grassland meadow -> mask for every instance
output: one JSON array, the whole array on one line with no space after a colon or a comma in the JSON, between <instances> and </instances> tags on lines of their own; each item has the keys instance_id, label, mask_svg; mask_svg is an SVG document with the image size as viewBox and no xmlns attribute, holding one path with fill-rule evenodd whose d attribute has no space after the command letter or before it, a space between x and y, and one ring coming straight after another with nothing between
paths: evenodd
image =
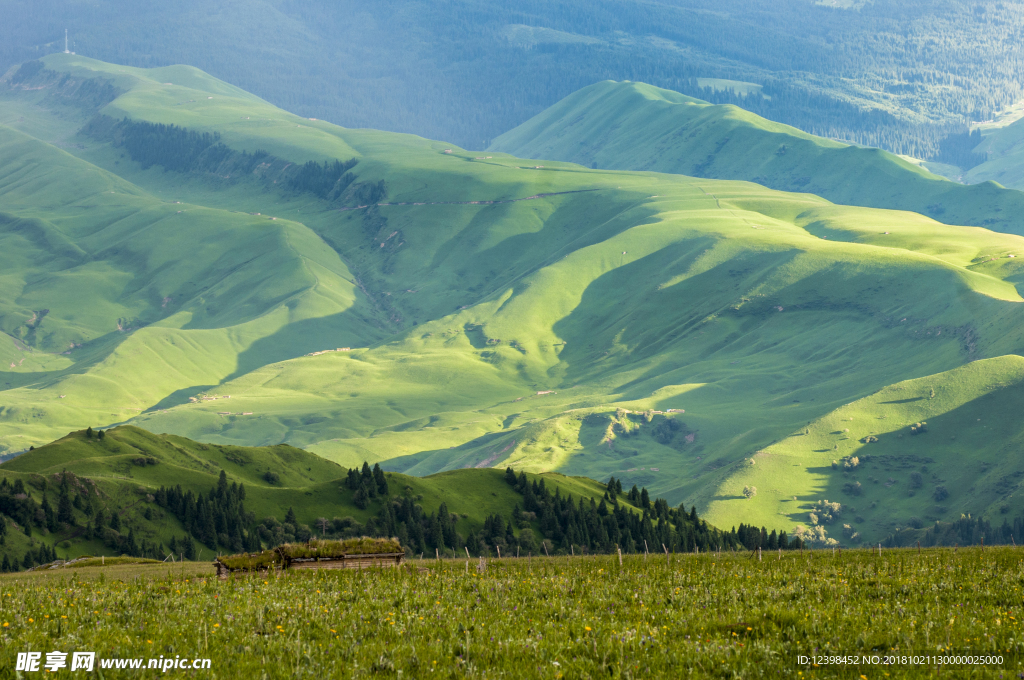
<instances>
[{"instance_id":1,"label":"grassland meadow","mask_svg":"<svg viewBox=\"0 0 1024 680\"><path fill-rule=\"evenodd\" d=\"M20 652L95 652L101 677L136 677L152 670L118 669L112 659L172 659L210 659L210 669L180 671L192 677L620 678L755 677L1017 677L1021 670L1021 595L1024 553L1012 548L902 549L628 556L606 556L488 560L412 560L401 568L323 571L216 579L210 566L193 563L106 566L24 573L0 578L0 672L10 675ZM948 657L990 661L974 665L938 663ZM910 654L924 656L925 663L908 663ZM905 661L885 665L886 655Z\"/></svg>"}]
</instances>

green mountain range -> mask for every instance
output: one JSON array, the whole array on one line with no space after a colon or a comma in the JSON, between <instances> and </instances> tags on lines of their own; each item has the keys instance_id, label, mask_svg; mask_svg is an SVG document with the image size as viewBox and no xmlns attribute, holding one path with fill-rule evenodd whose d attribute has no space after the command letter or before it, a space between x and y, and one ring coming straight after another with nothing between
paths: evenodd
<instances>
[{"instance_id":1,"label":"green mountain range","mask_svg":"<svg viewBox=\"0 0 1024 680\"><path fill-rule=\"evenodd\" d=\"M126 424L224 446L294 446L346 467L379 462L385 470L418 476L465 468L511 467L533 473L553 471L644 486L673 505L694 505L718 527L744 522L786 529L807 524L822 500L859 506L875 492L882 511L854 515L849 533L871 541L914 519L1000 511L1017 487L982 495L950 482L941 505L920 494L890 503L899 485L840 486L830 460L878 449L922 419L998 403L1014 389L983 367L1012 365L1021 347L1024 239L1009 233L946 224L913 212L841 205L811 193L786 193L748 182L609 169L481 152L407 135L345 128L293 115L190 67L139 70L60 53L11 71L0 84L0 271L0 407L0 447L12 454L85 428ZM873 430L827 448L811 433L848 405L914 379L935 382L928 413L893 408ZM1017 199L992 185L990 201L871 151L863 152L937 192L949 215ZM995 460L1002 443L981 438L966 453L934 454L928 470L942 477L963 460ZM782 459L795 457L785 476L758 458ZM816 161L837 180L845 173L824 156ZM1012 457L999 474L1017 474ZM834 148L803 139L826 155ZM828 536L853 540L831 525Z\"/></svg>"},{"instance_id":2,"label":"green mountain range","mask_svg":"<svg viewBox=\"0 0 1024 680\"><path fill-rule=\"evenodd\" d=\"M343 125L414 133L476 149L578 89L605 79L644 81L720 104L730 103L816 134L950 163L943 143L964 134L970 121L983 120L1024 98L1024 65L1019 48L1024 6L993 0L777 0L768 4L739 0L439 0L381 0L372 4L350 0L256 0L220 3L215 12L202 0L168 0L143 6L129 0L8 0L0 27L0 74L24 61L65 50L65 30L69 30L69 50L102 60L146 68L188 63L293 112Z\"/></svg>"},{"instance_id":3,"label":"green mountain range","mask_svg":"<svg viewBox=\"0 0 1024 680\"><path fill-rule=\"evenodd\" d=\"M1008 190L986 179L995 179L1012 187L1015 183L1005 176L977 176L975 184L965 185L943 178L907 160L880 149L859 147L808 134L791 127L770 121L733 105L717 105L642 83L604 81L578 91L523 124L495 139L490 149L530 158L563 160L595 168L665 172L702 177L750 181L779 190L813 193L836 203L917 212L947 224L982 226L995 230L1024 235L1024 192ZM1011 151L1006 151L1005 168L1018 167ZM1012 127L1001 134L1010 136ZM995 144L994 137L984 143Z\"/></svg>"}]
</instances>

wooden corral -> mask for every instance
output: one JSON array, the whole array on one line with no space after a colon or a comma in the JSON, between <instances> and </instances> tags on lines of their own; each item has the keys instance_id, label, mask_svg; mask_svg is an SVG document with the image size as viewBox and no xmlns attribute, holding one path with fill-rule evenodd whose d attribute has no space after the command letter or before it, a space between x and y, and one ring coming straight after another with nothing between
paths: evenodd
<instances>
[{"instance_id":1,"label":"wooden corral","mask_svg":"<svg viewBox=\"0 0 1024 680\"><path fill-rule=\"evenodd\" d=\"M356 569L380 567L399 567L405 559L405 552L400 553L387 553L360 555L349 555L332 558L300 558L290 559L286 564L286 568L295 569Z\"/></svg>"},{"instance_id":2,"label":"wooden corral","mask_svg":"<svg viewBox=\"0 0 1024 680\"><path fill-rule=\"evenodd\" d=\"M216 569L218 579L226 580L230 574L258 574L267 575L272 571L279 571L281 567L250 569L231 569L218 560L214 560L214 565Z\"/></svg>"}]
</instances>

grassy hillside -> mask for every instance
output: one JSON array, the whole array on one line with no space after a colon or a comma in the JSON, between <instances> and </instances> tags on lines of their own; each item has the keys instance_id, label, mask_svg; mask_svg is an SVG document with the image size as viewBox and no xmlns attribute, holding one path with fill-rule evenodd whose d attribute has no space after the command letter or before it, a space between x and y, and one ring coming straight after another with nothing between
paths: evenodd
<instances>
[{"instance_id":1,"label":"grassy hillside","mask_svg":"<svg viewBox=\"0 0 1024 680\"><path fill-rule=\"evenodd\" d=\"M260 363L318 349L326 342L356 346L381 336L371 320L351 310L359 291L337 253L301 224L160 199L94 166L24 134L0 126L0 156L4 169L0 182L3 253L0 360L4 361L4 448L16 450L19 437L30 443L59 435L68 422L108 423L126 419L183 389L191 395L245 367L240 355L259 344ZM313 319L322 319L315 330L300 327Z\"/></svg>"},{"instance_id":2,"label":"grassy hillside","mask_svg":"<svg viewBox=\"0 0 1024 680\"><path fill-rule=\"evenodd\" d=\"M877 149L856 147L812 135L765 119L732 105L716 105L641 83L604 81L578 91L523 124L495 139L490 149L525 157L569 161L596 168L666 172L703 177L752 181L775 189L813 193L836 203L920 212L946 224L973 225L1024 235L1024 193L981 182L990 178L1014 187L1005 177L971 176L974 185L966 186L944 179L890 153Z\"/></svg>"},{"instance_id":3,"label":"grassy hillside","mask_svg":"<svg viewBox=\"0 0 1024 680\"><path fill-rule=\"evenodd\" d=\"M976 150L987 155L988 160L966 172L965 180L973 183L989 181L994 181L1009 187L1024 189L1024 118L1012 124L983 131L984 137L983 141Z\"/></svg>"},{"instance_id":4,"label":"grassy hillside","mask_svg":"<svg viewBox=\"0 0 1024 680\"><path fill-rule=\"evenodd\" d=\"M347 470L314 454L285 444L272 447L242 447L205 444L168 434L157 435L129 425L106 430L103 437L80 430L0 465L0 479L11 485L20 480L31 497L40 504L45 496L56 510L59 484L65 471L72 476L72 496L77 496L73 524L48 531L34 526L28 538L12 516L0 518L7 525L0 553L20 559L28 548L55 547L60 556L111 554L111 547L89 533L97 510L120 517L120 535L132 532L136 540L165 545L187 534L181 520L153 500L158 488L176 486L203 496L216 487L222 470L230 483L245 484L245 509L258 521L271 516L283 522L289 509L294 509L298 522L316 530L316 518L348 518L363 523L378 515L384 503L381 495L360 508L353 490L344 485ZM506 483L503 472L495 469L473 469L448 472L422 478L386 472L392 500L411 499L430 514L444 503L450 512L460 516L455 528L466 537L481 529L487 517L496 513L508 519L517 503L521 506L524 498ZM601 499L606 487L588 479L554 473L530 477L535 481L542 479L549 490L580 499Z\"/></svg>"},{"instance_id":5,"label":"grassy hillside","mask_svg":"<svg viewBox=\"0 0 1024 680\"><path fill-rule=\"evenodd\" d=\"M827 536L848 544L875 544L890 534L966 514L983 517L996 526L1020 513L1024 460L1021 456L1022 434L1014 415L1024 406L1024 359L1016 355L974 362L951 371L894 384L829 413L777 443L762 449L738 466L735 475L715 490L721 502L712 505L709 520L721 522L745 511L755 522L802 523L812 526L811 513L815 513ZM824 499L842 505L827 521L818 504ZM743 486L756 486L758 495L748 500L741 495Z\"/></svg>"},{"instance_id":6,"label":"grassy hillside","mask_svg":"<svg viewBox=\"0 0 1024 680\"><path fill-rule=\"evenodd\" d=\"M197 492L206 492L215 485L222 469L228 473L229 480L245 484L247 506L260 518L264 516L283 517L289 507L294 507L300 522L312 525L316 517L351 516L364 521L379 510L379 502L361 510L352 503L352 492L338 488L347 469L314 454L284 444L272 447L244 447L201 443L171 434L157 435L131 425L107 430L104 439L89 438L81 430L3 464L1 470L28 478L58 474L65 470L101 483L123 481L151 491L162 485L179 485ZM465 515L470 525L481 526L486 516L498 512L507 514L519 497L504 482L504 470L489 469L459 470L422 478L387 472L387 476L397 495L415 495L427 510L446 502L452 512ZM577 497L601 499L605 486L590 479L552 473L539 476L547 483ZM158 463L137 464L138 457L154 457ZM276 474L277 480L270 484L265 477L267 471Z\"/></svg>"},{"instance_id":7,"label":"grassy hillside","mask_svg":"<svg viewBox=\"0 0 1024 680\"><path fill-rule=\"evenodd\" d=\"M294 445L345 466L379 462L387 469L414 475L510 465L533 473L553 470L645 486L658 496L713 512L722 527L748 520L718 488L730 485L751 455L844 405L896 383L1021 351L1024 238L985 229L944 225L920 214L836 205L813 194L777 192L755 184L657 173L589 169L573 164L477 153L407 135L348 129L291 115L188 68L151 72L55 54L31 80L2 89L0 111L37 107L37 122L6 131L12 174L3 186L11 256L5 331L0 443L13 453L73 429L124 422L217 445ZM336 161L349 168L329 192L302 178ZM167 139L199 141L217 135L188 165ZM114 98L84 107L69 103L91 81ZM45 219L28 240L23 224ZM91 304L65 302L76 294Z\"/></svg>"}]
</instances>

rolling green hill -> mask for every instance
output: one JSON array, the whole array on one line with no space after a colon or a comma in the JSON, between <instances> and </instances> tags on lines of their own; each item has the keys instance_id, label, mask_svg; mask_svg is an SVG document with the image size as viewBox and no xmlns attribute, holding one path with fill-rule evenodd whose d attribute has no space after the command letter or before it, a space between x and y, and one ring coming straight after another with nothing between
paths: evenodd
<instances>
[{"instance_id":1,"label":"rolling green hill","mask_svg":"<svg viewBox=\"0 0 1024 680\"><path fill-rule=\"evenodd\" d=\"M69 430L123 423L217 445L296 446L345 466L379 462L388 470L422 476L465 468L505 467L621 480L710 513L720 527L749 521L733 489L751 456L843 406L891 385L1021 352L1024 238L979 228L947 225L915 213L838 205L810 193L783 193L752 183L587 167L462 149L409 135L349 129L295 116L187 67L137 70L70 55L52 55L23 80L0 83L4 172L0 178L3 308L0 444L8 454L53 440ZM957 187L893 163L928 186Z\"/></svg>"},{"instance_id":2,"label":"rolling green hill","mask_svg":"<svg viewBox=\"0 0 1024 680\"><path fill-rule=\"evenodd\" d=\"M724 520L745 509L754 522L801 522L812 526L811 512L828 535L843 542L865 540L871 545L896 532L970 514L987 517L994 526L1017 515L1021 506L1020 480L1024 479L1024 460L1021 456L1022 432L1009 414L1024 406L1024 357L1009 356L975 362L948 372L893 384L868 397L852 402L810 423L807 427L751 456L718 491L723 501L713 505L708 521ZM815 505L826 499L841 506L829 521ZM750 500L741 496L743 486L755 486L758 494Z\"/></svg>"},{"instance_id":3,"label":"rolling green hill","mask_svg":"<svg viewBox=\"0 0 1024 680\"><path fill-rule=\"evenodd\" d=\"M987 161L969 170L965 175L965 180L974 183L993 181L1013 188L1024 189L1024 118L1009 125L985 131L983 141L976 150L987 155Z\"/></svg>"},{"instance_id":4,"label":"rolling green hill","mask_svg":"<svg viewBox=\"0 0 1024 680\"><path fill-rule=\"evenodd\" d=\"M299 224L159 199L111 174L10 128L0 128L3 262L2 345L8 449L26 435L31 443L60 435L69 421L117 422L155 405L178 390L216 382L242 367L238 356L258 342L265 358L287 358L319 348L326 341L358 346L381 336L368 319L348 313L358 293L350 273L335 251ZM321 319L315 330L301 329L311 319ZM45 404L46 417L33 407Z\"/></svg>"},{"instance_id":5,"label":"rolling green hill","mask_svg":"<svg viewBox=\"0 0 1024 680\"><path fill-rule=\"evenodd\" d=\"M139 486L151 492L160 486L180 485L189 491L206 492L215 485L222 469L232 482L245 484L247 506L260 518L267 516L283 517L289 507L294 507L299 521L311 525L318 516L351 516L364 521L377 512L379 503L362 510L353 503L351 490L339 489L347 469L319 456L291 446L247 447L201 443L173 435L157 435L133 426L121 426L105 431L105 438L87 437L85 432L76 432L1 465L4 473L16 473L26 480L68 472L114 487L121 486L134 493ZM505 482L503 469L456 470L422 478L387 472L389 482L400 495L413 495L429 510L445 502L451 511L465 516L471 526L478 529L488 514L510 512L517 498ZM552 473L538 476L550 486L577 497L601 499L605 486L589 479ZM268 471L277 476L273 483L266 480ZM137 460L141 457L156 459L142 464Z\"/></svg>"},{"instance_id":6,"label":"rolling green hill","mask_svg":"<svg viewBox=\"0 0 1024 680\"><path fill-rule=\"evenodd\" d=\"M530 158L557 159L596 168L666 172L709 178L752 181L774 189L812 193L836 203L919 212L947 224L972 225L1024 235L1024 193L985 182L966 186L943 178L883 150L853 146L809 134L766 119L732 105L716 105L642 83L604 81L577 91L528 121L496 138L490 149ZM991 178L1012 186L1000 177L975 177L975 183Z\"/></svg>"},{"instance_id":7,"label":"rolling green hill","mask_svg":"<svg viewBox=\"0 0 1024 680\"><path fill-rule=\"evenodd\" d=\"M384 508L383 495L361 507L345 483L347 470L314 454L286 445L254 448L203 444L173 435L156 435L129 425L106 430L102 439L92 432L78 431L0 465L0 500L18 481L36 504L47 499L55 511L62 475L68 473L74 505L72 523L49 530L33 526L30 538L14 523L17 513L3 506L0 519L5 525L0 553L20 559L30 547L56 547L61 557L110 553L112 548L91 530L99 510L106 519L118 514L122 537L131 531L135 541L166 546L188 534L180 518L159 502L159 487L177 487L202 497L214 490L223 471L230 483L245 485L245 509L256 522L271 516L283 521L290 509L294 509L299 531L318 531L316 519L350 518L345 526L358 533ZM504 472L494 469L450 471L424 478L386 472L391 498L395 503L410 499L430 514L443 505L458 518L454 528L465 537L480 531L491 514L509 518L524 497L506 482ZM588 479L554 474L529 476L533 482L543 481L549 492L580 499L601 501L606 486ZM636 510L623 499L622 507Z\"/></svg>"}]
</instances>

